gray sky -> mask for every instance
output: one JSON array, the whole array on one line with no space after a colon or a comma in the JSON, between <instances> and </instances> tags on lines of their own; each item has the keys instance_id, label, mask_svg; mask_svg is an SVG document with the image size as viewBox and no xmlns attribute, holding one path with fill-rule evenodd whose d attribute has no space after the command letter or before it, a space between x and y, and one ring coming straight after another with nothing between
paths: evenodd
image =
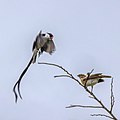
<instances>
[{"instance_id":1,"label":"gray sky","mask_svg":"<svg viewBox=\"0 0 120 120\"><path fill-rule=\"evenodd\" d=\"M65 107L71 104L96 105L95 101L89 98L87 93L76 83L70 79L66 78L60 78L54 79L53 76L64 72L54 67L47 66L35 64L31 66L27 73L24 77L21 84L21 91L23 96L23 100L19 100L17 105L14 102L14 95L12 91L13 85L17 80L19 76L31 57L32 53L31 51L33 42L36 36L41 29L45 32L50 32L54 34L54 39L56 46L56 52L51 56L45 53L37 60L47 62L56 63L63 66L75 76L80 73L86 73L93 69L94 67L95 71L93 72L102 72L105 74L112 75L114 78L114 86L115 104L113 112L120 119L120 93L117 92L120 91L119 86L120 84L120 46L120 0L83 0L59 0L61 1L53 0L0 0L0 47L1 68L0 91L0 120L27 120L25 119L34 120L77 120L81 119L86 120L106 119L102 118L90 117L90 114L95 113L101 113L105 111L94 109L84 109L80 108L66 109ZM97 96L109 107L110 97L110 79L106 79L105 82L95 86L94 91Z\"/></svg>"}]
</instances>

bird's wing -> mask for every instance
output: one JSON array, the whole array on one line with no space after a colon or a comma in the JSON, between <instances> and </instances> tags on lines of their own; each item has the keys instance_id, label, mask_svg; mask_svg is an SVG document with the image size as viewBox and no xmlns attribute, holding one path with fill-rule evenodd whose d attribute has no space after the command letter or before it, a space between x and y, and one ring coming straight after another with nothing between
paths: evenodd
<instances>
[{"instance_id":1,"label":"bird's wing","mask_svg":"<svg viewBox=\"0 0 120 120\"><path fill-rule=\"evenodd\" d=\"M98 73L94 74L89 75L91 76L99 76L103 74L101 73Z\"/></svg>"},{"instance_id":2,"label":"bird's wing","mask_svg":"<svg viewBox=\"0 0 120 120\"><path fill-rule=\"evenodd\" d=\"M112 76L106 75L101 75L100 78L112 78Z\"/></svg>"},{"instance_id":3,"label":"bird's wing","mask_svg":"<svg viewBox=\"0 0 120 120\"><path fill-rule=\"evenodd\" d=\"M53 41L54 40L49 40L47 44L46 42L47 46L46 49L43 50L47 52L50 54L52 54L56 49L55 45Z\"/></svg>"},{"instance_id":4,"label":"bird's wing","mask_svg":"<svg viewBox=\"0 0 120 120\"><path fill-rule=\"evenodd\" d=\"M55 45L53 41L50 41L50 53L53 53L56 49Z\"/></svg>"},{"instance_id":5,"label":"bird's wing","mask_svg":"<svg viewBox=\"0 0 120 120\"><path fill-rule=\"evenodd\" d=\"M103 78L111 78L111 76L106 75L102 75L102 73L99 73L95 74L91 74L89 78L90 79Z\"/></svg>"},{"instance_id":6,"label":"bird's wing","mask_svg":"<svg viewBox=\"0 0 120 120\"><path fill-rule=\"evenodd\" d=\"M89 77L89 79L94 79L98 78L103 74L101 73L97 73L95 74L91 74Z\"/></svg>"}]
</instances>

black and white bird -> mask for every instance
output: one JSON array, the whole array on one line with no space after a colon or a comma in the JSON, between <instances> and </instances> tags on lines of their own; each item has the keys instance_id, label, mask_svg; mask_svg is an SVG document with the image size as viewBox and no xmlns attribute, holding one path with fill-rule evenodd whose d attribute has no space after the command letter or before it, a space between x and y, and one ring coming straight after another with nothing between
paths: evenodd
<instances>
[{"instance_id":1,"label":"black and white bird","mask_svg":"<svg viewBox=\"0 0 120 120\"><path fill-rule=\"evenodd\" d=\"M42 34L41 32L42 32L41 30L40 32L37 36L35 41L34 41L32 50L33 52L33 59L32 63L35 63L36 61L37 55L38 53L40 57L40 53L41 55L44 51L50 54L52 54L55 50L55 45L53 41L53 35L50 33L43 34L45 33Z\"/></svg>"},{"instance_id":2,"label":"black and white bird","mask_svg":"<svg viewBox=\"0 0 120 120\"><path fill-rule=\"evenodd\" d=\"M15 102L17 102L18 96L16 91L16 87L17 87L19 96L22 100L22 97L20 91L20 83L22 79L22 78L27 71L30 66L33 62L33 65L36 61L37 55L38 57L44 52L49 53L51 55L55 50L55 45L53 40L53 36L54 37L52 33L46 32L48 33L42 33L42 31L40 31L35 40L33 44L32 52L33 52L32 58L30 60L28 64L21 74L18 80L15 84L13 88L13 91L15 95Z\"/></svg>"},{"instance_id":3,"label":"black and white bird","mask_svg":"<svg viewBox=\"0 0 120 120\"><path fill-rule=\"evenodd\" d=\"M93 90L93 86L98 83L103 82L104 82L104 79L102 78L111 78L111 76L105 75L104 75L101 73L98 73L94 74L90 74L88 77L88 74L78 74L77 76L80 78L82 85L87 87L90 86L92 87L91 92Z\"/></svg>"}]
</instances>

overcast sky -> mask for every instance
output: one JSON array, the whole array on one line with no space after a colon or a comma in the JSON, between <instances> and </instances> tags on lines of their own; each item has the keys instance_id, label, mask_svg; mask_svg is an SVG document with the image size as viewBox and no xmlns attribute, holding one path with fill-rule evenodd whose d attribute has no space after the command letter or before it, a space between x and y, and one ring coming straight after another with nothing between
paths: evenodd
<instances>
[{"instance_id":1,"label":"overcast sky","mask_svg":"<svg viewBox=\"0 0 120 120\"><path fill-rule=\"evenodd\" d=\"M54 79L53 75L57 75L63 73L61 70L51 66L39 65L37 63L31 66L27 73L22 80L21 89L23 100L18 99L18 104L14 104L14 95L12 91L13 85L17 80L22 71L25 67L30 59L32 54L32 45L34 41L36 36L41 29L45 32L50 32L54 34L54 40L56 47L56 52L52 56L46 53L42 55L37 61L41 61L55 63L63 66L77 78L77 74L81 73L85 73L89 72L93 67L95 69L94 73L98 72L102 72L105 74L112 75L114 78L114 88L115 104L113 112L119 119L120 117L120 70L120 1L118 0L46 0L0 0L0 55L1 61L0 65L1 70L0 89L0 119L3 120L73 120L104 120L108 118L98 117L91 117L90 114L99 113L106 113L102 110L77 108L67 109L65 107L71 104L96 105L96 102L88 97L89 95L85 92L83 88L79 86L76 82L68 78L58 78ZM105 79L105 82L97 85L94 87L94 91L98 98L103 101L106 106L109 107L110 99L110 83L111 79Z\"/></svg>"}]
</instances>

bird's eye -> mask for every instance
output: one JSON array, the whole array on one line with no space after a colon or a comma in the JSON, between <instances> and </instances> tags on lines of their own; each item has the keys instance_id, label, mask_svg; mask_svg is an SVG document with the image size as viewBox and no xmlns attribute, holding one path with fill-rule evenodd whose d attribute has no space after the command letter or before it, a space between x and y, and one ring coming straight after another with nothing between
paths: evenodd
<instances>
[{"instance_id":1,"label":"bird's eye","mask_svg":"<svg viewBox=\"0 0 120 120\"><path fill-rule=\"evenodd\" d=\"M42 34L42 36L45 36L45 34Z\"/></svg>"}]
</instances>

